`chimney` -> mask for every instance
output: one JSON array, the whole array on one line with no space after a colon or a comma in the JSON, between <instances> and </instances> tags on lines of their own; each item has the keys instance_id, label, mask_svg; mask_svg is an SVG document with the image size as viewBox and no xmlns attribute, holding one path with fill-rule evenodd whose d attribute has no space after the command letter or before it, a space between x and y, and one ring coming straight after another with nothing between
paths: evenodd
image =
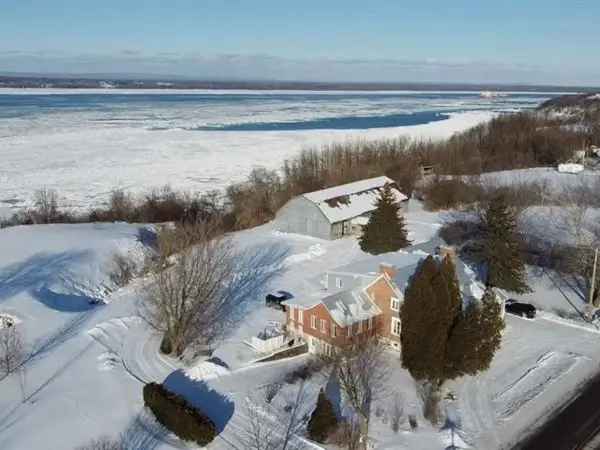
<instances>
[{"instance_id":1,"label":"chimney","mask_svg":"<svg viewBox=\"0 0 600 450\"><path fill-rule=\"evenodd\" d=\"M392 265L385 263L380 263L379 268L379 272L382 274L386 274L389 278L393 278L396 274L397 272L396 268Z\"/></svg>"},{"instance_id":2,"label":"chimney","mask_svg":"<svg viewBox=\"0 0 600 450\"><path fill-rule=\"evenodd\" d=\"M456 262L456 252L454 248L455 247L445 246L440 246L438 249L438 253L439 255L442 259L448 256L450 257L452 261Z\"/></svg>"}]
</instances>

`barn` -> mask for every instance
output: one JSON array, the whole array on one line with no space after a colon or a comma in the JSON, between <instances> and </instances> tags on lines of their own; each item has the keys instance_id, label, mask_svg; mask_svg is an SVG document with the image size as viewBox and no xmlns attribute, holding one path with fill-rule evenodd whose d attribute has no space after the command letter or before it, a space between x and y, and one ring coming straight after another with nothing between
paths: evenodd
<instances>
[{"instance_id":1,"label":"barn","mask_svg":"<svg viewBox=\"0 0 600 450\"><path fill-rule=\"evenodd\" d=\"M381 189L387 184L391 184L396 198L399 203L405 202L408 198L398 189L393 180L385 176L380 176L304 194L291 199L278 211L275 222L276 229L283 232L298 233L330 240L340 238L347 235L354 235L360 232L361 228L367 221L370 214L375 208L375 204Z\"/></svg>"}]
</instances>

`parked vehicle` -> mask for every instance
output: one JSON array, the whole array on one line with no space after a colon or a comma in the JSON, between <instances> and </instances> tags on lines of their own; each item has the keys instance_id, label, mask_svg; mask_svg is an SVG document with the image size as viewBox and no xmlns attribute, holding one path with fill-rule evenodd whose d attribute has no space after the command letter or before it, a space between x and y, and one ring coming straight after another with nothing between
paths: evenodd
<instances>
[{"instance_id":1,"label":"parked vehicle","mask_svg":"<svg viewBox=\"0 0 600 450\"><path fill-rule=\"evenodd\" d=\"M293 298L292 294L286 291L279 290L275 292L268 294L265 298L267 306L285 311L285 306L281 304L284 301Z\"/></svg>"},{"instance_id":2,"label":"parked vehicle","mask_svg":"<svg viewBox=\"0 0 600 450\"><path fill-rule=\"evenodd\" d=\"M530 304L526 303L519 302L513 299L508 299L505 303L505 312L522 317L526 317L531 319L535 318L537 310L535 306Z\"/></svg>"}]
</instances>

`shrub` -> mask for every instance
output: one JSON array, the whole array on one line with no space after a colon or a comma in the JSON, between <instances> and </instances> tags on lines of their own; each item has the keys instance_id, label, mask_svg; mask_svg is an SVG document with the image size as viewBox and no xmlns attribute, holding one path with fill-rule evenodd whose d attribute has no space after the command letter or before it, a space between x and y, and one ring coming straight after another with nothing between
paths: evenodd
<instances>
[{"instance_id":1,"label":"shrub","mask_svg":"<svg viewBox=\"0 0 600 450\"><path fill-rule=\"evenodd\" d=\"M280 390L283 384L276 382L268 384L264 387L264 395L266 403L270 404L275 397L276 397Z\"/></svg>"},{"instance_id":2,"label":"shrub","mask_svg":"<svg viewBox=\"0 0 600 450\"><path fill-rule=\"evenodd\" d=\"M404 411L402 398L400 394L396 393L393 398L390 407L389 416L390 414L390 427L394 433L398 433L404 416Z\"/></svg>"},{"instance_id":3,"label":"shrub","mask_svg":"<svg viewBox=\"0 0 600 450\"><path fill-rule=\"evenodd\" d=\"M199 446L204 446L211 442L217 434L217 431L214 423L197 409L193 407L182 397L167 390L163 385L155 383L149 383L144 386L143 393L145 405L150 408L160 423L175 434L181 439L187 441L195 441Z\"/></svg>"},{"instance_id":4,"label":"shrub","mask_svg":"<svg viewBox=\"0 0 600 450\"><path fill-rule=\"evenodd\" d=\"M335 432L338 425L338 420L332 405L322 389L321 388L317 401L316 407L311 416L307 426L308 437L316 442L325 443L333 432Z\"/></svg>"},{"instance_id":5,"label":"shrub","mask_svg":"<svg viewBox=\"0 0 600 450\"><path fill-rule=\"evenodd\" d=\"M286 374L284 380L287 384L293 384L300 380L305 381L310 378L317 373L323 368L324 361L319 359L311 359L305 364L297 368L293 371Z\"/></svg>"},{"instance_id":6,"label":"shrub","mask_svg":"<svg viewBox=\"0 0 600 450\"><path fill-rule=\"evenodd\" d=\"M458 178L452 179L440 179L434 180L424 187L422 191L424 197L426 209L435 210L456 208L456 207L473 203L479 200L483 197L483 190L478 184L469 184Z\"/></svg>"},{"instance_id":7,"label":"shrub","mask_svg":"<svg viewBox=\"0 0 600 450\"><path fill-rule=\"evenodd\" d=\"M464 220L460 219L458 220L446 222L439 231L440 236L447 244L455 246L460 246L469 240L474 239L480 239L482 234L480 220Z\"/></svg>"},{"instance_id":8,"label":"shrub","mask_svg":"<svg viewBox=\"0 0 600 450\"><path fill-rule=\"evenodd\" d=\"M125 448L119 441L113 440L108 437L99 437L101 438L91 440L89 443L82 446L77 447L76 450L125 450Z\"/></svg>"},{"instance_id":9,"label":"shrub","mask_svg":"<svg viewBox=\"0 0 600 450\"><path fill-rule=\"evenodd\" d=\"M113 256L111 262L111 269L109 275L110 279L116 286L121 287L125 286L132 280L135 275L136 267L135 262L128 256L117 252Z\"/></svg>"}]
</instances>

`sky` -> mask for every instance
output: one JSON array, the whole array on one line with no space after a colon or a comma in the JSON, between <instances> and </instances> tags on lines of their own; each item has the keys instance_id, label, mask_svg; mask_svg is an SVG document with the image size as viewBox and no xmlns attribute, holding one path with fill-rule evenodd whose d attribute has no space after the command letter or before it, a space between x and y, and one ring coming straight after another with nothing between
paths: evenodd
<instances>
[{"instance_id":1,"label":"sky","mask_svg":"<svg viewBox=\"0 0 600 450\"><path fill-rule=\"evenodd\" d=\"M378 0L162 0L0 0L0 72L18 72L80 74L94 73L176 75L199 79L380 82L442 82L600 85L600 0L434 0L430 1Z\"/></svg>"}]
</instances>

